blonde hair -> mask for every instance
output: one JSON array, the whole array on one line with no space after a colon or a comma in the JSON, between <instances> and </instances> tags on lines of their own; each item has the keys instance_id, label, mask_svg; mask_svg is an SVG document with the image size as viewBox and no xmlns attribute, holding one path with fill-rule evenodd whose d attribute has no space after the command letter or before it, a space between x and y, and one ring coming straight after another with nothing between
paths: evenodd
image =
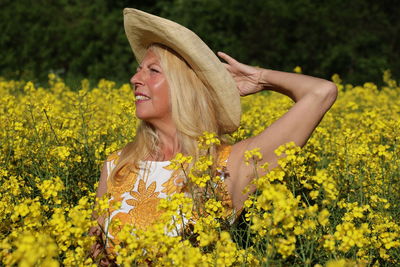
<instances>
[{"instance_id":1,"label":"blonde hair","mask_svg":"<svg viewBox=\"0 0 400 267\"><path fill-rule=\"evenodd\" d=\"M172 118L177 130L177 137L181 154L192 155L195 159L200 156L197 144L197 137L202 136L204 131L217 133L218 137L222 135L222 127L219 126L217 118L217 98L213 90L209 90L206 85L201 81L193 70L181 56L171 49L165 46L158 44L152 44L148 49L152 51L159 57L161 66L166 77L170 90L170 101L172 109ZM110 175L111 182L116 183L122 182L128 171L136 171L138 166L138 162L152 156L159 158L161 155L160 147L161 143L156 130L151 124L145 121L141 121L134 140L126 145L123 149L116 165ZM214 146L210 151L212 155L216 156L216 149Z\"/></svg>"}]
</instances>

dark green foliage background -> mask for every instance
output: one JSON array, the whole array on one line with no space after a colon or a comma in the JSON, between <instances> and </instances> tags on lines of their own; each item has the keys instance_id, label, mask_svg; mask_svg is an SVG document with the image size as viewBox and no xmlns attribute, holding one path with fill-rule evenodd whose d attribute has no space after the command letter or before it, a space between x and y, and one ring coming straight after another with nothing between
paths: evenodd
<instances>
[{"instance_id":1,"label":"dark green foliage background","mask_svg":"<svg viewBox=\"0 0 400 267\"><path fill-rule=\"evenodd\" d=\"M0 76L10 79L26 79L42 82L46 80L48 72L53 72L68 80L108 78L120 82L126 82L134 71L136 64L124 33L122 11L123 7L135 7L174 20L192 29L215 51L222 50L246 63L280 70L291 71L297 65L301 66L305 74L328 78L334 73L339 73L346 82L359 83L370 81L381 83L382 70L391 69L395 77L400 77L400 6L398 1L383 0L379 1L373 0L285 0L232 0L228 1L210 0L165 0L119 1L103 0L83 1L61 0L0 0Z\"/></svg>"}]
</instances>

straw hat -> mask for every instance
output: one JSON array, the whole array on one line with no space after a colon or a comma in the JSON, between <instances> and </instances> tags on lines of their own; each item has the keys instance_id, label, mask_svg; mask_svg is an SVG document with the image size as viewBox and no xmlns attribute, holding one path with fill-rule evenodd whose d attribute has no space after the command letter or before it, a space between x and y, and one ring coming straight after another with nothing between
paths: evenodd
<instances>
[{"instance_id":1,"label":"straw hat","mask_svg":"<svg viewBox=\"0 0 400 267\"><path fill-rule=\"evenodd\" d=\"M126 34L134 54L138 62L142 61L149 46L154 43L158 43L166 46L172 49L182 56L193 69L199 78L206 84L210 85L210 90L214 90L218 98L218 120L220 125L225 133L229 133L234 131L239 127L241 113L240 96L234 80L219 59L207 45L193 32L179 24L169 20L136 9L128 8L124 8L124 25Z\"/></svg>"}]
</instances>

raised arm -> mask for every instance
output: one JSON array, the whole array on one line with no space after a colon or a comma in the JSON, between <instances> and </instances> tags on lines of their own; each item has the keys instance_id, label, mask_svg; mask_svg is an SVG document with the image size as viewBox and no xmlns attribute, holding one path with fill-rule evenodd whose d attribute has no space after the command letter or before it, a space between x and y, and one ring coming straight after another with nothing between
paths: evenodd
<instances>
[{"instance_id":1,"label":"raised arm","mask_svg":"<svg viewBox=\"0 0 400 267\"><path fill-rule=\"evenodd\" d=\"M277 167L277 157L273 151L280 146L291 141L300 146L304 146L315 128L334 102L337 96L337 89L334 83L326 80L309 76L299 74L283 72L249 66L241 63L226 54L220 52L217 54L227 62L226 67L236 81L238 89L242 96L256 93L263 90L272 90L287 95L296 102L289 111L258 135L242 141L234 145L228 161L228 170L230 177L227 181L227 187L232 196L233 203L236 209L240 209L247 198L247 195L243 195L243 190L254 178L253 170L251 166L246 166L244 162L244 152L258 147L263 155L263 161L268 162L270 167Z\"/></svg>"}]
</instances>

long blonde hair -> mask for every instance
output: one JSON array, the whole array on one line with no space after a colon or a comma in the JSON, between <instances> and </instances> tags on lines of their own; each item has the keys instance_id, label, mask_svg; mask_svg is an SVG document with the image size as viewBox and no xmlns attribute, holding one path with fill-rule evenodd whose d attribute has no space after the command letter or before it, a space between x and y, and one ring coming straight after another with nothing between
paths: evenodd
<instances>
[{"instance_id":1,"label":"long blonde hair","mask_svg":"<svg viewBox=\"0 0 400 267\"><path fill-rule=\"evenodd\" d=\"M177 130L177 136L181 153L193 156L195 159L199 157L199 150L197 144L197 138L203 135L204 131L217 133L220 137L222 134L222 128L218 125L217 114L217 98L214 92L208 89L206 84L201 81L193 70L181 56L171 49L165 46L158 44L152 44L148 49L154 52L160 58L160 64L166 77L170 90L170 101L172 109L172 118ZM138 166L138 162L151 156L158 157L162 156L160 149L161 144L156 129L149 123L142 120L138 127L136 135L133 141L127 144L123 149L116 165L109 177L113 183L121 182L126 174L126 171L135 171ZM217 154L215 147L210 150L213 155Z\"/></svg>"}]
</instances>

